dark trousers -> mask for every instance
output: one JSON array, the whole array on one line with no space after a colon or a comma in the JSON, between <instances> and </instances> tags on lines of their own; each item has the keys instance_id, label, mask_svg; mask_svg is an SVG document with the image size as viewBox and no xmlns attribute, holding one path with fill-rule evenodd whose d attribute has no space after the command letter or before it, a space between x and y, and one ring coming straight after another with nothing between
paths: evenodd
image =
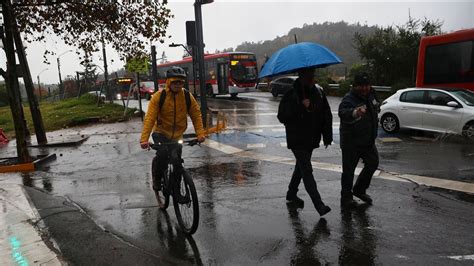
<instances>
[{"instance_id":1,"label":"dark trousers","mask_svg":"<svg viewBox=\"0 0 474 266\"><path fill-rule=\"evenodd\" d=\"M161 181L167 169L170 160L169 155L169 149L177 149L177 157L181 158L182 149L182 145L163 145L158 147L156 151L156 155L152 163L152 172L153 186L154 190L157 190L161 183ZM169 139L162 135L155 132L152 135L153 142L156 143L162 142L164 143L169 142Z\"/></svg>"},{"instance_id":2,"label":"dark trousers","mask_svg":"<svg viewBox=\"0 0 474 266\"><path fill-rule=\"evenodd\" d=\"M296 159L296 163L294 171L290 182L289 187L287 194L288 197L296 196L297 190L298 192L298 187L302 179L306 190L308 193L314 205L317 209L320 208L323 203L319 194L315 180L313 174L313 169L311 163L312 150L297 150L291 149Z\"/></svg>"},{"instance_id":3,"label":"dark trousers","mask_svg":"<svg viewBox=\"0 0 474 266\"><path fill-rule=\"evenodd\" d=\"M369 186L374 173L377 169L379 164L379 157L377 149L375 145L372 146L365 148L350 148L342 149L342 157L343 171L341 179L341 188L342 186L341 195L344 197L351 197L353 192L353 191L364 195ZM360 159L363 159L364 166L358 177L356 182L353 187L354 172Z\"/></svg>"}]
</instances>

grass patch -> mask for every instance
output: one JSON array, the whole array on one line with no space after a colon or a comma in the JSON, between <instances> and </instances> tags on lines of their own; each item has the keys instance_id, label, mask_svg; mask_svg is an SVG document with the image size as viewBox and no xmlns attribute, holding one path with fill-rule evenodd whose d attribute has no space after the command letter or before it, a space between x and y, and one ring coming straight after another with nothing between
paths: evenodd
<instances>
[{"instance_id":1,"label":"grass patch","mask_svg":"<svg viewBox=\"0 0 474 266\"><path fill-rule=\"evenodd\" d=\"M126 116L123 116L123 107L116 104L103 104L97 107L97 101L94 95L86 94L78 98L73 98L52 103L44 102L40 102L40 108L43 119L44 126L46 131L51 131L74 126L100 122L105 123L118 122L116 121L127 120L132 117L136 109L128 109ZM9 105L6 107L0 107L0 126L6 133L9 138L15 135L13 122ZM25 106L24 111L29 130L33 133L34 128L29 107Z\"/></svg>"}]
</instances>

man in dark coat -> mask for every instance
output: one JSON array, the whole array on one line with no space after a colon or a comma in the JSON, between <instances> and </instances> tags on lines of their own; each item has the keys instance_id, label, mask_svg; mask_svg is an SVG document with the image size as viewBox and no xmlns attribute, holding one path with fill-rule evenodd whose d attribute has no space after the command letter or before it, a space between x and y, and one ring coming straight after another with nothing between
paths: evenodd
<instances>
[{"instance_id":1,"label":"man in dark coat","mask_svg":"<svg viewBox=\"0 0 474 266\"><path fill-rule=\"evenodd\" d=\"M291 149L296 159L296 163L286 197L287 201L303 205L304 201L297 196L298 187L302 178L305 187L316 209L321 216L332 210L324 204L318 191L316 183L312 172L311 158L313 150L319 147L322 135L325 148L332 143L332 114L328 102L324 93L320 87L315 85L314 74L315 68L306 68L299 71L299 78L294 82L293 89L287 92L282 99L279 106L278 117L279 121L285 125L287 144L288 149Z\"/></svg>"},{"instance_id":2,"label":"man in dark coat","mask_svg":"<svg viewBox=\"0 0 474 266\"><path fill-rule=\"evenodd\" d=\"M344 206L353 206L357 204L353 199L353 195L368 203L372 203L372 198L365 193L370 184L372 177L378 166L379 162L378 152L375 143L378 127L378 103L374 92L371 88L367 73L359 74L354 77L353 87L350 92L345 95L340 104L338 113L341 121L340 126L340 146L342 150L342 157L343 171L341 179L341 204ZM354 186L353 185L354 173L360 158L364 163L364 167L360 173Z\"/></svg>"}]
</instances>

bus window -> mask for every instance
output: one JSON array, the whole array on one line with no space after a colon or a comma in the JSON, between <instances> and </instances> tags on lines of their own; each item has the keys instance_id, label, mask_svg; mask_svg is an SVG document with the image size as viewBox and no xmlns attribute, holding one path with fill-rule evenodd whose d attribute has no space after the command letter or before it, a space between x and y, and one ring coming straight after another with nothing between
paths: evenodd
<instances>
[{"instance_id":1,"label":"bus window","mask_svg":"<svg viewBox=\"0 0 474 266\"><path fill-rule=\"evenodd\" d=\"M463 42L451 43L440 45L430 46L426 47L424 80L425 84L440 84L455 83L474 82L474 63L473 59L474 55L473 51L474 45L474 41L465 41Z\"/></svg>"}]
</instances>

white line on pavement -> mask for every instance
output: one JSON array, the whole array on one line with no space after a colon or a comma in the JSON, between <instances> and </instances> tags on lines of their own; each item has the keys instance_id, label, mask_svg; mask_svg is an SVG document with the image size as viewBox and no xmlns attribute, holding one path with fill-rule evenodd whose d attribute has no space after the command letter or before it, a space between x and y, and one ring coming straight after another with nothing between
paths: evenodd
<instances>
[{"instance_id":1,"label":"white line on pavement","mask_svg":"<svg viewBox=\"0 0 474 266\"><path fill-rule=\"evenodd\" d=\"M247 144L247 148L265 148L266 146L265 144L261 143L257 143L255 144Z\"/></svg>"},{"instance_id":2,"label":"white line on pavement","mask_svg":"<svg viewBox=\"0 0 474 266\"><path fill-rule=\"evenodd\" d=\"M469 183L423 176L397 173L395 172L388 172L376 171L374 177L388 180L392 180L402 182L414 182L418 184L463 192L474 194L474 183ZM247 158L271 162L288 164L293 165L295 162L293 158L289 158L252 152L253 151L247 151L224 144L209 139L203 144L209 147L227 154ZM342 173L342 166L340 165L312 161L313 168L318 169ZM363 169L358 167L355 172L358 173Z\"/></svg>"},{"instance_id":3,"label":"white line on pavement","mask_svg":"<svg viewBox=\"0 0 474 266\"><path fill-rule=\"evenodd\" d=\"M228 126L227 129L250 129L248 130L254 129L258 129L273 128L278 129L283 128L284 130L284 125L282 124L270 124L266 125L242 125ZM340 122L333 122L333 129L338 129Z\"/></svg>"},{"instance_id":4,"label":"white line on pavement","mask_svg":"<svg viewBox=\"0 0 474 266\"><path fill-rule=\"evenodd\" d=\"M474 255L462 255L458 256L446 256L446 258L453 259L459 261L470 260L474 260Z\"/></svg>"}]
</instances>

